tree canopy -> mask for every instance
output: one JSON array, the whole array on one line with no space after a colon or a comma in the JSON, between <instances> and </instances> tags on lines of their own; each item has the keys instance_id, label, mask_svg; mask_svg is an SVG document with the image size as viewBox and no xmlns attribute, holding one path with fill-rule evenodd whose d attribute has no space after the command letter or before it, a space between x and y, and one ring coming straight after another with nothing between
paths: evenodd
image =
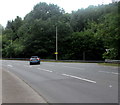
<instances>
[{"instance_id":1,"label":"tree canopy","mask_svg":"<svg viewBox=\"0 0 120 105\"><path fill-rule=\"evenodd\" d=\"M18 16L13 20L8 22L6 27L3 31L2 40L3 44L2 45L2 51L3 57L29 57L33 55L37 55L44 59L55 59L55 54L56 32L56 25L58 29L58 55L59 59L64 59L93 60L114 59L120 59L119 55L120 51L118 44L119 44L120 40L119 30L120 30L119 24L120 22L120 14L119 12L120 2L113 3L106 5L90 6L87 8L83 9L79 9L76 11L71 12L73 13L66 13L63 9L56 5L52 4L48 4L44 2L40 2L34 6L32 11L31 11L27 14L26 15L22 21L22 18Z\"/></svg>"}]
</instances>

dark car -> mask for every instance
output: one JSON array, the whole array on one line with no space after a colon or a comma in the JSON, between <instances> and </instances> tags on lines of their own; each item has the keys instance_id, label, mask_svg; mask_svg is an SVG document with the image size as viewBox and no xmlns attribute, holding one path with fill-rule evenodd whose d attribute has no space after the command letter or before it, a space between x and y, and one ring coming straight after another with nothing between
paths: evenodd
<instances>
[{"instance_id":1,"label":"dark car","mask_svg":"<svg viewBox=\"0 0 120 105\"><path fill-rule=\"evenodd\" d=\"M30 65L33 64L40 64L40 58L37 56L31 56L30 61Z\"/></svg>"}]
</instances>

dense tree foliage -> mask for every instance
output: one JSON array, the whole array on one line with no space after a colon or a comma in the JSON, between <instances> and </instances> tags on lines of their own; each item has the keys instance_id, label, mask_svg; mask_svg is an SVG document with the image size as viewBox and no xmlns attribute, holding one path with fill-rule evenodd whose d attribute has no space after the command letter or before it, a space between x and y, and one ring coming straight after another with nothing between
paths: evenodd
<instances>
[{"instance_id":1,"label":"dense tree foliage","mask_svg":"<svg viewBox=\"0 0 120 105\"><path fill-rule=\"evenodd\" d=\"M120 15L118 11L120 6L120 2L112 3L107 5L91 6L85 9L79 9L76 11L71 12L73 13L65 13L65 11L56 5L52 4L42 3L41 2L34 6L33 10L25 16L23 20L18 16L17 16L15 20L9 21L8 22L6 27L3 31L2 41L3 43L3 47L2 51L3 57L29 57L33 55L37 55L44 59L55 59L55 54L56 45L55 47L56 39L56 26L58 30L58 55L59 59L64 59L93 60L114 59L120 59L118 55L120 51L120 50L118 45L120 41L119 29Z\"/></svg>"},{"instance_id":2,"label":"dense tree foliage","mask_svg":"<svg viewBox=\"0 0 120 105\"><path fill-rule=\"evenodd\" d=\"M0 59L2 56L2 31L4 30L2 25L0 23Z\"/></svg>"}]
</instances>

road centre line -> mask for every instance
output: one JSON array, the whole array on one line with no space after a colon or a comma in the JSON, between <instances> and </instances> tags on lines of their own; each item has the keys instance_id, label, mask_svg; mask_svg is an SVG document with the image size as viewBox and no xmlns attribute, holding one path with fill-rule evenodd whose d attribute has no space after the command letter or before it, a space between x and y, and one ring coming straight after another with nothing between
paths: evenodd
<instances>
[{"instance_id":1,"label":"road centre line","mask_svg":"<svg viewBox=\"0 0 120 105\"><path fill-rule=\"evenodd\" d=\"M98 71L100 72L107 73L111 74L109 73L117 75L120 73L111 72L103 71Z\"/></svg>"},{"instance_id":2,"label":"road centre line","mask_svg":"<svg viewBox=\"0 0 120 105\"><path fill-rule=\"evenodd\" d=\"M52 72L54 72L46 69L38 68L37 68L38 69L42 70L43 71Z\"/></svg>"},{"instance_id":3,"label":"road centre line","mask_svg":"<svg viewBox=\"0 0 120 105\"><path fill-rule=\"evenodd\" d=\"M50 66L54 66L56 65L46 64Z\"/></svg>"},{"instance_id":4,"label":"road centre line","mask_svg":"<svg viewBox=\"0 0 120 105\"><path fill-rule=\"evenodd\" d=\"M96 81L91 80L79 77L71 75L65 74L61 74L65 76L74 78L82 80L93 83L96 83Z\"/></svg>"},{"instance_id":5,"label":"road centre line","mask_svg":"<svg viewBox=\"0 0 120 105\"><path fill-rule=\"evenodd\" d=\"M84 70L84 68L80 68L74 67L64 66L63 64L63 67L72 68L76 69L80 69ZM46 64L50 66L54 66L56 65Z\"/></svg>"},{"instance_id":6,"label":"road centre line","mask_svg":"<svg viewBox=\"0 0 120 105\"><path fill-rule=\"evenodd\" d=\"M85 68L79 68L75 67L63 66L64 67L71 68L78 69L82 69L83 70Z\"/></svg>"},{"instance_id":7,"label":"road centre line","mask_svg":"<svg viewBox=\"0 0 120 105\"><path fill-rule=\"evenodd\" d=\"M13 67L12 65L8 65L6 66Z\"/></svg>"},{"instance_id":8,"label":"road centre line","mask_svg":"<svg viewBox=\"0 0 120 105\"><path fill-rule=\"evenodd\" d=\"M26 66L31 68L33 66Z\"/></svg>"}]
</instances>

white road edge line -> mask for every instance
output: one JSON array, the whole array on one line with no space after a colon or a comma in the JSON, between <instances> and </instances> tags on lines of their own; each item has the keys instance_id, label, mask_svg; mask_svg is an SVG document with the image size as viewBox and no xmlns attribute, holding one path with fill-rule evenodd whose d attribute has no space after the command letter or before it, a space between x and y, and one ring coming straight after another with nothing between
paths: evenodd
<instances>
[{"instance_id":1,"label":"white road edge line","mask_svg":"<svg viewBox=\"0 0 120 105\"><path fill-rule=\"evenodd\" d=\"M75 76L66 74L62 74L62 75L74 78L82 80L93 83L96 83L96 81L93 81L88 79L82 78Z\"/></svg>"},{"instance_id":2,"label":"white road edge line","mask_svg":"<svg viewBox=\"0 0 120 105\"><path fill-rule=\"evenodd\" d=\"M48 69L36 68L38 69L49 72L53 72L54 71L46 70Z\"/></svg>"},{"instance_id":3,"label":"white road edge line","mask_svg":"<svg viewBox=\"0 0 120 105\"><path fill-rule=\"evenodd\" d=\"M120 73L110 72L104 71L100 71L98 72L109 73L118 75Z\"/></svg>"},{"instance_id":4,"label":"white road edge line","mask_svg":"<svg viewBox=\"0 0 120 105\"><path fill-rule=\"evenodd\" d=\"M12 65L8 65L6 66L13 67Z\"/></svg>"}]
</instances>

